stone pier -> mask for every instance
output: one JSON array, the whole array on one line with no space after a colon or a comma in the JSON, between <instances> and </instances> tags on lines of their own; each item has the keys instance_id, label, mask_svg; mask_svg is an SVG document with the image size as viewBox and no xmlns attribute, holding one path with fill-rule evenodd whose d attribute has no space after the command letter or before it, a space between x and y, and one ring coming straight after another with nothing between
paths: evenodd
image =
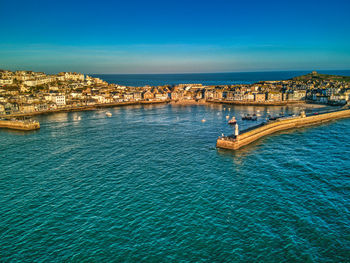
<instances>
[{"instance_id":1,"label":"stone pier","mask_svg":"<svg viewBox=\"0 0 350 263\"><path fill-rule=\"evenodd\" d=\"M350 117L350 109L349 109L315 115L307 116L304 115L296 117L290 118L284 118L269 122L265 124L258 125L254 128L248 130L236 136L230 136L218 137L216 145L219 149L220 148L236 150L257 140L260 138L276 132L294 128L296 128L319 124L333 120Z\"/></svg>"}]
</instances>

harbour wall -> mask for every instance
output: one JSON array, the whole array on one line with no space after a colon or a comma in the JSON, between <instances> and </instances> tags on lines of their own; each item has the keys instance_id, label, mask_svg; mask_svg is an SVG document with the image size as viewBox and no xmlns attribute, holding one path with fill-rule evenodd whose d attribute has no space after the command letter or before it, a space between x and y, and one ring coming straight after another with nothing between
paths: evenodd
<instances>
[{"instance_id":1,"label":"harbour wall","mask_svg":"<svg viewBox=\"0 0 350 263\"><path fill-rule=\"evenodd\" d=\"M207 102L222 104L240 105L253 106L282 106L300 104L306 104L306 102L304 101L299 100L297 101L266 101L262 102L252 101L240 101L224 100L220 100L210 99L212 100L207 100Z\"/></svg>"},{"instance_id":2,"label":"harbour wall","mask_svg":"<svg viewBox=\"0 0 350 263\"><path fill-rule=\"evenodd\" d=\"M277 120L266 124L258 126L254 129L250 129L235 137L219 137L216 146L220 148L236 150L257 140L260 138L276 132L294 128L296 128L319 124L333 120L338 119L350 117L350 109L347 110L342 110L334 112L315 115L304 117L298 116L300 117L289 118Z\"/></svg>"},{"instance_id":3,"label":"harbour wall","mask_svg":"<svg viewBox=\"0 0 350 263\"><path fill-rule=\"evenodd\" d=\"M17 117L32 116L49 114L54 113L69 112L90 111L91 111L104 108L108 108L124 106L139 105L160 104L168 103L169 101L167 100L165 101L144 101L126 102L110 103L102 104L98 104L83 106L79 106L67 107L50 110L39 111L24 113L15 113L4 115L0 115L0 119L2 117L4 118Z\"/></svg>"},{"instance_id":4,"label":"harbour wall","mask_svg":"<svg viewBox=\"0 0 350 263\"><path fill-rule=\"evenodd\" d=\"M35 121L27 121L9 120L0 120L0 128L14 129L17 130L27 130L27 131L31 130L35 130L40 128L40 123Z\"/></svg>"}]
</instances>

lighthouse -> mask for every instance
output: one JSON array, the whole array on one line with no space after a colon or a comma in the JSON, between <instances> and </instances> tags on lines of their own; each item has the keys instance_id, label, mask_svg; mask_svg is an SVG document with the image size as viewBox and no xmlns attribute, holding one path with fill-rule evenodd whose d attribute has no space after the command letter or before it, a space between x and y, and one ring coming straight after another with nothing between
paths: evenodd
<instances>
[{"instance_id":1,"label":"lighthouse","mask_svg":"<svg viewBox=\"0 0 350 263\"><path fill-rule=\"evenodd\" d=\"M237 123L235 125L235 131L234 134L236 138L239 134L239 127Z\"/></svg>"}]
</instances>

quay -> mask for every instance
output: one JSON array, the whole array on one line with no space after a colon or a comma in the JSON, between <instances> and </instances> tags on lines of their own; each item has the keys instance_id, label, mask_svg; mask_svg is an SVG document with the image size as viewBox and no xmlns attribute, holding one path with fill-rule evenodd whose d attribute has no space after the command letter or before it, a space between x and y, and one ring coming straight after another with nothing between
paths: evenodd
<instances>
[{"instance_id":1,"label":"quay","mask_svg":"<svg viewBox=\"0 0 350 263\"><path fill-rule=\"evenodd\" d=\"M226 100L220 99L222 100L208 99L207 102L219 104L237 105L252 106L283 106L301 104L306 104L306 101L266 101L262 102L246 101L240 101Z\"/></svg>"},{"instance_id":2,"label":"quay","mask_svg":"<svg viewBox=\"0 0 350 263\"><path fill-rule=\"evenodd\" d=\"M38 121L28 120L23 120L13 119L9 120L4 119L0 120L0 128L4 128L16 130L22 130L27 131L40 129L40 124Z\"/></svg>"},{"instance_id":3,"label":"quay","mask_svg":"<svg viewBox=\"0 0 350 263\"><path fill-rule=\"evenodd\" d=\"M21 118L30 116L41 115L49 114L54 113L68 112L72 112L91 111L104 108L108 108L124 106L139 105L145 105L160 104L169 103L169 100L165 100L163 101L139 101L110 103L100 104L88 105L80 106L64 107L52 110L36 111L24 113L18 113L6 114L0 115L0 119L3 118Z\"/></svg>"},{"instance_id":4,"label":"quay","mask_svg":"<svg viewBox=\"0 0 350 263\"><path fill-rule=\"evenodd\" d=\"M254 126L243 131L239 135L238 128L238 124L236 127L235 134L228 136L222 136L217 139L216 147L226 149L236 150L257 140L262 137L272 134L276 132L294 128L298 128L307 126L320 124L326 122L338 119L350 117L350 108L340 110L312 115L307 116L302 112L300 116L294 117L287 117L278 119L274 121L271 121Z\"/></svg>"}]
</instances>

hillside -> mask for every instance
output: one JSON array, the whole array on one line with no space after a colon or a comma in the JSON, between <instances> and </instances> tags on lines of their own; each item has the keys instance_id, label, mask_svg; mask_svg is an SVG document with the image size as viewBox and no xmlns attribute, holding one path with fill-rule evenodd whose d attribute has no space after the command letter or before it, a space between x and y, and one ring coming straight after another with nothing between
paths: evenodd
<instances>
[{"instance_id":1,"label":"hillside","mask_svg":"<svg viewBox=\"0 0 350 263\"><path fill-rule=\"evenodd\" d=\"M327 74L321 74L314 71L314 72L304 75L295 77L290 80L301 81L317 80L320 81L339 81L350 82L350 76L331 75Z\"/></svg>"}]
</instances>

